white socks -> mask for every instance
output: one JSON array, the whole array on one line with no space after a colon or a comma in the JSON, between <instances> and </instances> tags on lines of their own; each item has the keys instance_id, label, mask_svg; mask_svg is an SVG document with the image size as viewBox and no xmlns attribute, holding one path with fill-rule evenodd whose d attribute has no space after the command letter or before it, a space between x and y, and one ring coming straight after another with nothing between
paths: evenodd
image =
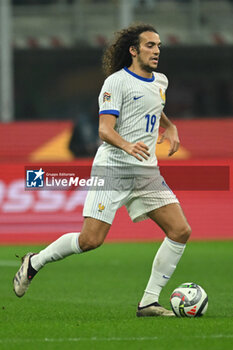
<instances>
[{"instance_id":1,"label":"white socks","mask_svg":"<svg viewBox=\"0 0 233 350\"><path fill-rule=\"evenodd\" d=\"M185 248L185 244L172 241L166 237L158 250L153 262L151 275L140 304L141 307L157 302L161 291L168 281L173 273L181 257ZM47 263L59 260L75 253L77 254L82 253L78 240L80 233L73 232L75 233L69 233L62 236L37 254L31 257L31 264L32 268L38 271Z\"/></svg>"},{"instance_id":2,"label":"white socks","mask_svg":"<svg viewBox=\"0 0 233 350\"><path fill-rule=\"evenodd\" d=\"M166 284L170 278L174 271L184 251L186 245L181 243L176 242L166 237L158 250L153 262L151 275L146 288L145 292L139 305L142 307L158 301L159 296L162 289Z\"/></svg>"},{"instance_id":3,"label":"white socks","mask_svg":"<svg viewBox=\"0 0 233 350\"><path fill-rule=\"evenodd\" d=\"M80 247L79 246L78 240L80 233L75 232L73 233L68 233L62 236L48 246L43 250L38 253L31 258L31 266L37 271L43 267L46 263L59 260L64 258L72 254L77 253L82 253L82 251Z\"/></svg>"}]
</instances>

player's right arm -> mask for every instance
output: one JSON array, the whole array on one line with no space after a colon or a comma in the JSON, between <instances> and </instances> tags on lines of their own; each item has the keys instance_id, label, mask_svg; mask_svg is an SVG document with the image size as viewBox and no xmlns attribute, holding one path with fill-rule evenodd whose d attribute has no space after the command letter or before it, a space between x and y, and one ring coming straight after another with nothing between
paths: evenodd
<instances>
[{"instance_id":1,"label":"player's right arm","mask_svg":"<svg viewBox=\"0 0 233 350\"><path fill-rule=\"evenodd\" d=\"M102 140L114 146L123 150L140 161L142 161L142 157L143 158L147 160L150 155L148 151L148 147L141 141L135 143L131 143L122 138L119 133L118 134L114 128L116 123L116 117L113 115L108 114L104 114L99 116L99 135L101 139Z\"/></svg>"}]
</instances>

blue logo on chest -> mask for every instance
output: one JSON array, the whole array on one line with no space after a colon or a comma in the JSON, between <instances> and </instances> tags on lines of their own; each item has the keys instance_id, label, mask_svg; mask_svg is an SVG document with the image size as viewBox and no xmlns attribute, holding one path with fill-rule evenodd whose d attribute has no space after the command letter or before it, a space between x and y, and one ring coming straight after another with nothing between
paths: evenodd
<instances>
[{"instance_id":1,"label":"blue logo on chest","mask_svg":"<svg viewBox=\"0 0 233 350\"><path fill-rule=\"evenodd\" d=\"M143 97L144 95L137 97L135 95L133 99L136 100L137 100Z\"/></svg>"}]
</instances>

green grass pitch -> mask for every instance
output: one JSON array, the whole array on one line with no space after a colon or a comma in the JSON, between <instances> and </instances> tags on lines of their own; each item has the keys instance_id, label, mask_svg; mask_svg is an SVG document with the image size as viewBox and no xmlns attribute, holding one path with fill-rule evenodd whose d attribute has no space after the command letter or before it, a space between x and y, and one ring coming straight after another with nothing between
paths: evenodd
<instances>
[{"instance_id":1,"label":"green grass pitch","mask_svg":"<svg viewBox=\"0 0 233 350\"><path fill-rule=\"evenodd\" d=\"M135 318L137 304L141 297L149 276L154 255L160 243L138 243L106 244L94 251L77 256L72 256L62 261L47 265L34 279L26 295L20 299L15 296L12 289L12 279L19 266L19 262L14 254L22 255L29 251L38 251L42 247L4 246L0 247L0 269L1 273L0 294L0 349L34 349L102 349L128 349L164 349L227 350L233 349L233 285L232 281L233 273L233 241L224 242L190 242L173 276L162 293L160 303L169 308L169 296L173 289L183 282L194 282L199 284L208 292L209 302L208 311L204 317L195 319L183 318Z\"/></svg>"}]
</instances>

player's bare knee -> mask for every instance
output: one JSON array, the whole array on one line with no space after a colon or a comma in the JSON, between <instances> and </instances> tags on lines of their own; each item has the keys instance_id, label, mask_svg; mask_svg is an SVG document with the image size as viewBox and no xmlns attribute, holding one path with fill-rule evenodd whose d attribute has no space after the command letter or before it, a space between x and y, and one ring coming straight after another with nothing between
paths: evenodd
<instances>
[{"instance_id":1,"label":"player's bare knee","mask_svg":"<svg viewBox=\"0 0 233 350\"><path fill-rule=\"evenodd\" d=\"M191 228L188 223L187 225L186 223L185 227L183 227L180 233L180 236L183 242L187 242L191 234Z\"/></svg>"},{"instance_id":2,"label":"player's bare knee","mask_svg":"<svg viewBox=\"0 0 233 350\"><path fill-rule=\"evenodd\" d=\"M173 240L182 243L186 243L188 240L191 234L191 226L190 228L189 224L185 224L185 225L180 227L176 229L171 229L167 234L168 237Z\"/></svg>"},{"instance_id":3,"label":"player's bare knee","mask_svg":"<svg viewBox=\"0 0 233 350\"><path fill-rule=\"evenodd\" d=\"M86 235L82 237L79 240L79 244L82 251L87 251L92 250L98 248L101 244L102 246L103 241L102 240L95 237L91 237Z\"/></svg>"}]
</instances>

